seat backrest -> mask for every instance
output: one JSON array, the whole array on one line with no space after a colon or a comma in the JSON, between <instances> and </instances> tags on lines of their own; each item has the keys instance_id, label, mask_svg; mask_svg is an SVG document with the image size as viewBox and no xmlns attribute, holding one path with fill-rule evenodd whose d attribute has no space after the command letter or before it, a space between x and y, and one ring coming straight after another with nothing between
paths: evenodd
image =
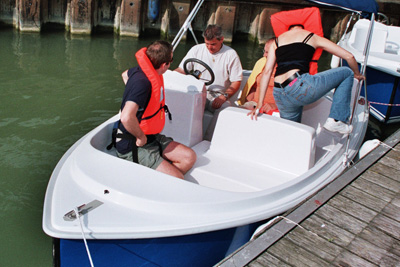
<instances>
[{"instance_id":1,"label":"seat backrest","mask_svg":"<svg viewBox=\"0 0 400 267\"><path fill-rule=\"evenodd\" d=\"M230 107L220 112L214 135L211 141L210 152L237 158L243 161L251 161L266 165L279 170L298 175L303 173L310 169L314 164L315 154L315 131L312 127L264 114L259 116L257 120L252 120L247 116L248 110L232 107Z\"/></svg>"},{"instance_id":2,"label":"seat backrest","mask_svg":"<svg viewBox=\"0 0 400 267\"><path fill-rule=\"evenodd\" d=\"M202 125L204 110L206 93L204 83L190 75L186 75L170 70L163 75L166 94L166 103L172 115L172 120L166 119L165 125L162 133L172 138L176 141L190 147L202 141L203 134Z\"/></svg>"}]
</instances>

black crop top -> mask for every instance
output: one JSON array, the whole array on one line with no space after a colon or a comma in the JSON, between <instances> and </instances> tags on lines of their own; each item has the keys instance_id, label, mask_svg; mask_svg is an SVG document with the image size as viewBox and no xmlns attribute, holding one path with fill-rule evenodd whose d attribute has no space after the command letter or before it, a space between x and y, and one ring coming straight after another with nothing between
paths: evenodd
<instances>
[{"instance_id":1,"label":"black crop top","mask_svg":"<svg viewBox=\"0 0 400 267\"><path fill-rule=\"evenodd\" d=\"M301 42L293 43L285 45L279 47L278 43L278 39L276 37L276 42L277 48L275 52L276 56L277 66L275 74L275 77L294 69L300 69L301 72L308 73L309 71L309 65L315 52L315 48L308 44L307 43L309 39L314 35L311 33Z\"/></svg>"}]
</instances>

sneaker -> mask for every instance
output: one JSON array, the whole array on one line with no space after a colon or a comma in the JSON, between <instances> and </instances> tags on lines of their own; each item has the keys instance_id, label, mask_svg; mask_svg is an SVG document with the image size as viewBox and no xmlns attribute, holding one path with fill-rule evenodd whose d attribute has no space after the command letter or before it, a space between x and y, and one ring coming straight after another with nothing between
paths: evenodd
<instances>
[{"instance_id":1,"label":"sneaker","mask_svg":"<svg viewBox=\"0 0 400 267\"><path fill-rule=\"evenodd\" d=\"M351 133L352 129L353 129L352 125L348 125L340 121L336 121L332 118L328 118L326 122L323 127L327 130L333 132L338 132L342 134L347 134Z\"/></svg>"}]
</instances>

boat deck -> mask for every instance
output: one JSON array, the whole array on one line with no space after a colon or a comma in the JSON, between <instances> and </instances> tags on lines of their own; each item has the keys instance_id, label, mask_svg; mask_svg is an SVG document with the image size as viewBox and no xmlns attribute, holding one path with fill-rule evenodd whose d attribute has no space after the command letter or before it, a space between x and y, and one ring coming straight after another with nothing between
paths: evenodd
<instances>
[{"instance_id":1,"label":"boat deck","mask_svg":"<svg viewBox=\"0 0 400 267\"><path fill-rule=\"evenodd\" d=\"M400 130L383 142L389 146L380 145L351 168L315 195L294 209L276 218L262 234L222 261L216 266L249 266L253 267L264 266L399 266L400 258Z\"/></svg>"}]
</instances>

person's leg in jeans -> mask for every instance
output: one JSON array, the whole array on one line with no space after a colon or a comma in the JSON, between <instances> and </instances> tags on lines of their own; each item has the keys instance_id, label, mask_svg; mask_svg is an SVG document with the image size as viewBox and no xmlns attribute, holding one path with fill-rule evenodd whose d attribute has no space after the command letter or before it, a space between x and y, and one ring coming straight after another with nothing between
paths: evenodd
<instances>
[{"instance_id":1,"label":"person's leg in jeans","mask_svg":"<svg viewBox=\"0 0 400 267\"><path fill-rule=\"evenodd\" d=\"M314 75L315 83L316 88L324 88L323 91L328 92L332 89L336 88L333 96L333 100L331 108L329 117L334 119L340 121L347 123L350 116L350 105L352 88L354 80L354 76L353 72L350 68L346 67L341 67L322 72L319 76L319 74Z\"/></svg>"},{"instance_id":2,"label":"person's leg in jeans","mask_svg":"<svg viewBox=\"0 0 400 267\"><path fill-rule=\"evenodd\" d=\"M347 121L350 114L350 109L351 89L353 81L353 72L348 67L343 67L325 71L314 75L304 74L296 80L297 81L288 85L284 88L274 88L274 97L282 118L288 119L293 121L300 122L301 120L302 106L313 103L322 97L327 93L334 88L336 88L330 114L331 118L345 122Z\"/></svg>"}]
</instances>

